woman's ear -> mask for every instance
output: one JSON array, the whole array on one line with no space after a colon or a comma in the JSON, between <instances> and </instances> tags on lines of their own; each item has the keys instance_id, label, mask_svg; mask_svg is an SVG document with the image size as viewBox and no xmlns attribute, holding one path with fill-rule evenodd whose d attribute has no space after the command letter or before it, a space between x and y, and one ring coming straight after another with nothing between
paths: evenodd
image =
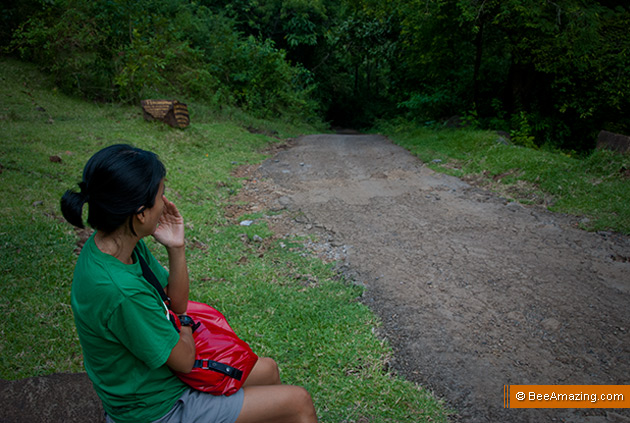
<instances>
[{"instance_id":1,"label":"woman's ear","mask_svg":"<svg viewBox=\"0 0 630 423\"><path fill-rule=\"evenodd\" d=\"M133 219L134 218L138 220L140 224L144 224L146 220L146 218L145 211L143 210L133 215Z\"/></svg>"}]
</instances>

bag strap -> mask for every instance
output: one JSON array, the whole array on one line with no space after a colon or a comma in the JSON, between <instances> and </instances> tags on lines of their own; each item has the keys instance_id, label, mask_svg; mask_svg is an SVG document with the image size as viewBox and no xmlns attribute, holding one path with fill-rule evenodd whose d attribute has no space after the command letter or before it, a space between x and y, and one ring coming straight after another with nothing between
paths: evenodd
<instances>
[{"instance_id":1,"label":"bag strap","mask_svg":"<svg viewBox=\"0 0 630 423\"><path fill-rule=\"evenodd\" d=\"M202 369L207 370L211 370L225 375L240 381L243 375L242 371L238 369L228 365L215 361L207 359L197 359L194 363L193 367Z\"/></svg>"},{"instance_id":2,"label":"bag strap","mask_svg":"<svg viewBox=\"0 0 630 423\"><path fill-rule=\"evenodd\" d=\"M138 260L141 266L143 272L143 276L158 292L162 300L167 306L170 310L170 299L165 292L162 286L155 275L151 270L147 263L141 254L137 253Z\"/></svg>"}]
</instances>

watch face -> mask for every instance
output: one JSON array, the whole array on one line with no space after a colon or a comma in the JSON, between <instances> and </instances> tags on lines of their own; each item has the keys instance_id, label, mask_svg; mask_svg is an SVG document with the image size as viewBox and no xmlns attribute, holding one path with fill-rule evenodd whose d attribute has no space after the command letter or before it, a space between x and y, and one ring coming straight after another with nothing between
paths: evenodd
<instances>
[{"instance_id":1,"label":"watch face","mask_svg":"<svg viewBox=\"0 0 630 423\"><path fill-rule=\"evenodd\" d=\"M179 315L180 322L182 326L190 326L194 325L194 323L193 319L189 316L185 315L181 315L180 317Z\"/></svg>"}]
</instances>

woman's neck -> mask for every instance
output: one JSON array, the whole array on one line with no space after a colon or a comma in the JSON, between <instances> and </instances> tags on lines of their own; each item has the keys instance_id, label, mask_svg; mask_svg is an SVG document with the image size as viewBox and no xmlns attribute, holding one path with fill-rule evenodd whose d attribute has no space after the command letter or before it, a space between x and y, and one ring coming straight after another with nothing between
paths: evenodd
<instances>
[{"instance_id":1,"label":"woman's neck","mask_svg":"<svg viewBox=\"0 0 630 423\"><path fill-rule=\"evenodd\" d=\"M100 231L97 231L94 239L97 247L102 252L116 258L124 264L133 264L132 253L139 239L131 234L126 234L119 230L110 234L106 234Z\"/></svg>"}]
</instances>

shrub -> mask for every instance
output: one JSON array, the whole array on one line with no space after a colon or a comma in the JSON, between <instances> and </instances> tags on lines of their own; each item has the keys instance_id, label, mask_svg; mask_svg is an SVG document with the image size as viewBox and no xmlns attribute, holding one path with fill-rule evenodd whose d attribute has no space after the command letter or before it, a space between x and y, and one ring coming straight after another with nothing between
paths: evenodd
<instances>
[{"instance_id":1,"label":"shrub","mask_svg":"<svg viewBox=\"0 0 630 423\"><path fill-rule=\"evenodd\" d=\"M233 20L220 14L214 14L208 8L186 0L124 0L113 2L87 2L79 0L62 0L47 5L43 11L28 19L14 34L12 46L23 58L33 61L52 74L59 88L88 98L111 101L136 102L142 98L153 96L175 96L183 100L189 99L209 101L213 105L239 106L258 117L275 117L280 115L313 116L315 108L308 99L310 87L301 83L305 70L291 66L282 50L277 49L270 40L261 41L251 36L246 38L236 31Z\"/></svg>"}]
</instances>

